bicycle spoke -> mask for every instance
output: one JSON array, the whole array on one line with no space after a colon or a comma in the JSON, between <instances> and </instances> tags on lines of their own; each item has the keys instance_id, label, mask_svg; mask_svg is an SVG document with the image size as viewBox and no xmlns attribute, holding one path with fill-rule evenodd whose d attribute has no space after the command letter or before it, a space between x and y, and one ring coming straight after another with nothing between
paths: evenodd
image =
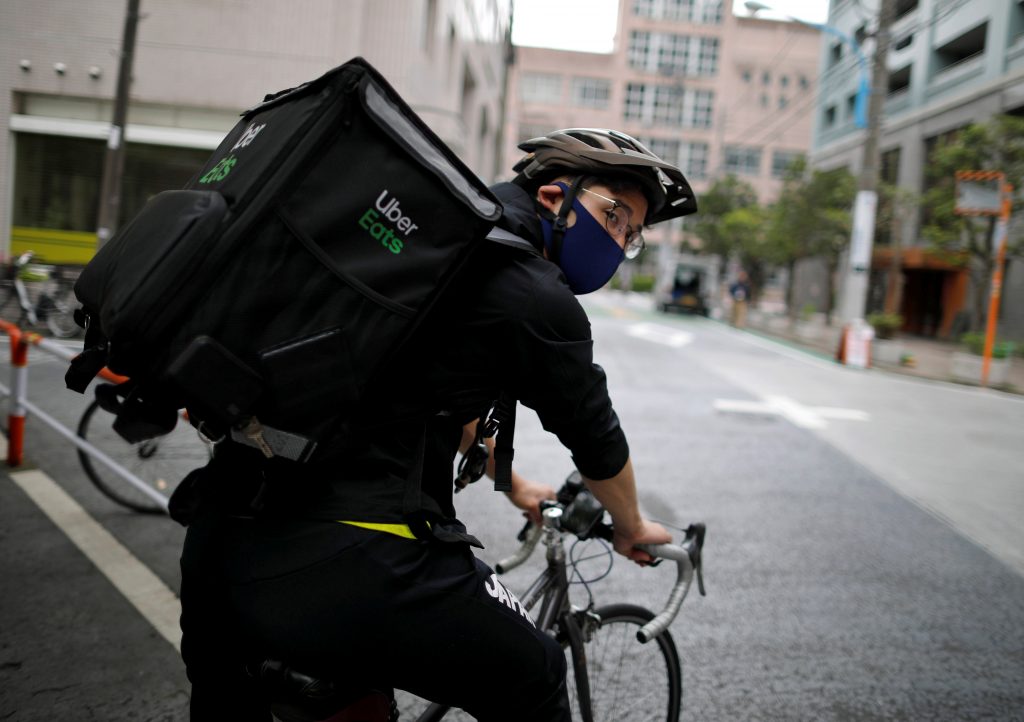
<instances>
[{"instance_id":1,"label":"bicycle spoke","mask_svg":"<svg viewBox=\"0 0 1024 722\"><path fill-rule=\"evenodd\" d=\"M669 636L642 645L636 638L636 631L654 615L650 611L631 605L613 605L597 611L604 621L585 645L594 722L609 722L628 719L632 722L674 722L678 719L681 694L681 677L677 653ZM570 698L575 719L581 719L574 680L570 680Z\"/></svg>"}]
</instances>

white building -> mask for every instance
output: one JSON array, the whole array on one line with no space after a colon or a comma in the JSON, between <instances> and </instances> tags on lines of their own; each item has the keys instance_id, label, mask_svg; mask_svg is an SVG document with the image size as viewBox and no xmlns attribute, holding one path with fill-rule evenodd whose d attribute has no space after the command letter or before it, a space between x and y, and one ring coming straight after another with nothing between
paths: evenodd
<instances>
[{"instance_id":1,"label":"white building","mask_svg":"<svg viewBox=\"0 0 1024 722\"><path fill-rule=\"evenodd\" d=\"M1024 4L1014 0L897 0L888 65L890 78L879 142L882 178L918 194L926 190L929 154L945 137L974 122L983 122L1000 113L1024 115ZM940 337L955 336L969 303L970 281L968 272L928 252L928 244L921 236L921 217L915 213L905 215L901 227L904 288L902 310L908 332ZM860 171L865 130L856 129L852 113L857 89L858 65L849 45L837 37L827 36L821 54L822 89L815 120L813 165L824 168L847 167L855 173ZM864 5L854 0L833 0L827 24L859 41L869 64L875 44L868 34L876 25L874 18L865 19ZM1000 332L1010 338L1024 338L1024 272L1012 262L1004 282ZM884 273L891 254L885 235L876 235L869 309L880 309L885 299Z\"/></svg>"},{"instance_id":2,"label":"white building","mask_svg":"<svg viewBox=\"0 0 1024 722\"><path fill-rule=\"evenodd\" d=\"M142 0L128 115L122 220L132 216L151 194L186 183L237 120L239 112L258 103L264 95L303 83L356 56L363 56L379 70L434 131L482 178L493 181L499 169L507 52L512 0L245 0ZM32 248L48 261L83 263L94 253L99 186L116 85L127 0L5 0L0 5L0 199L0 251L5 255Z\"/></svg>"}]
</instances>

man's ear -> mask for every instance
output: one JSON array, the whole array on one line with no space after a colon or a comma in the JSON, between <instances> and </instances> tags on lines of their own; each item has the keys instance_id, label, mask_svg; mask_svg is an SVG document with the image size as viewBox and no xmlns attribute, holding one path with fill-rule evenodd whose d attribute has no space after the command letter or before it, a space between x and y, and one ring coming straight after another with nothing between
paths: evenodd
<instances>
[{"instance_id":1,"label":"man's ear","mask_svg":"<svg viewBox=\"0 0 1024 722\"><path fill-rule=\"evenodd\" d=\"M537 196L538 202L556 216L559 212L565 195L564 191L559 185L549 184L540 187L537 192Z\"/></svg>"}]
</instances>

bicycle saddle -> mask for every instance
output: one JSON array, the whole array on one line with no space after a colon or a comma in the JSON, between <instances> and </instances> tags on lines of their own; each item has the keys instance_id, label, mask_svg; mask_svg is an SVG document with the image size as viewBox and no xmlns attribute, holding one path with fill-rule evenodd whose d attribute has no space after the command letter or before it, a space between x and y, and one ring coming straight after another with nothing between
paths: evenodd
<instances>
[{"instance_id":1,"label":"bicycle saddle","mask_svg":"<svg viewBox=\"0 0 1024 722\"><path fill-rule=\"evenodd\" d=\"M261 683L270 700L272 713L282 722L395 722L398 718L397 704L393 698L393 692L370 689L352 689L333 680L314 677L295 670L279 660L266 659L246 665L246 672Z\"/></svg>"}]
</instances>

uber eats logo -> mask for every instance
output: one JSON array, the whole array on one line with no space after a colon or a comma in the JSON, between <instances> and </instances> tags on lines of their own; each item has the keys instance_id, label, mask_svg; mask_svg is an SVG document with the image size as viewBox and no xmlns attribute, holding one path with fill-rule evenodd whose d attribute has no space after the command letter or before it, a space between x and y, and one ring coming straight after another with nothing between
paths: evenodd
<instances>
[{"instance_id":1,"label":"uber eats logo","mask_svg":"<svg viewBox=\"0 0 1024 722\"><path fill-rule=\"evenodd\" d=\"M251 123L233 146L228 156L221 159L218 163L199 179L199 184L207 184L221 181L228 176L239 160L234 154L238 150L243 149L250 145L264 128L267 123L259 124Z\"/></svg>"},{"instance_id":2,"label":"uber eats logo","mask_svg":"<svg viewBox=\"0 0 1024 722\"><path fill-rule=\"evenodd\" d=\"M410 218L402 212L397 198L385 188L376 201L375 206L367 209L358 221L359 225L384 247L394 254L399 254L402 250L407 239L418 227ZM386 224L382 218L390 222Z\"/></svg>"}]
</instances>

